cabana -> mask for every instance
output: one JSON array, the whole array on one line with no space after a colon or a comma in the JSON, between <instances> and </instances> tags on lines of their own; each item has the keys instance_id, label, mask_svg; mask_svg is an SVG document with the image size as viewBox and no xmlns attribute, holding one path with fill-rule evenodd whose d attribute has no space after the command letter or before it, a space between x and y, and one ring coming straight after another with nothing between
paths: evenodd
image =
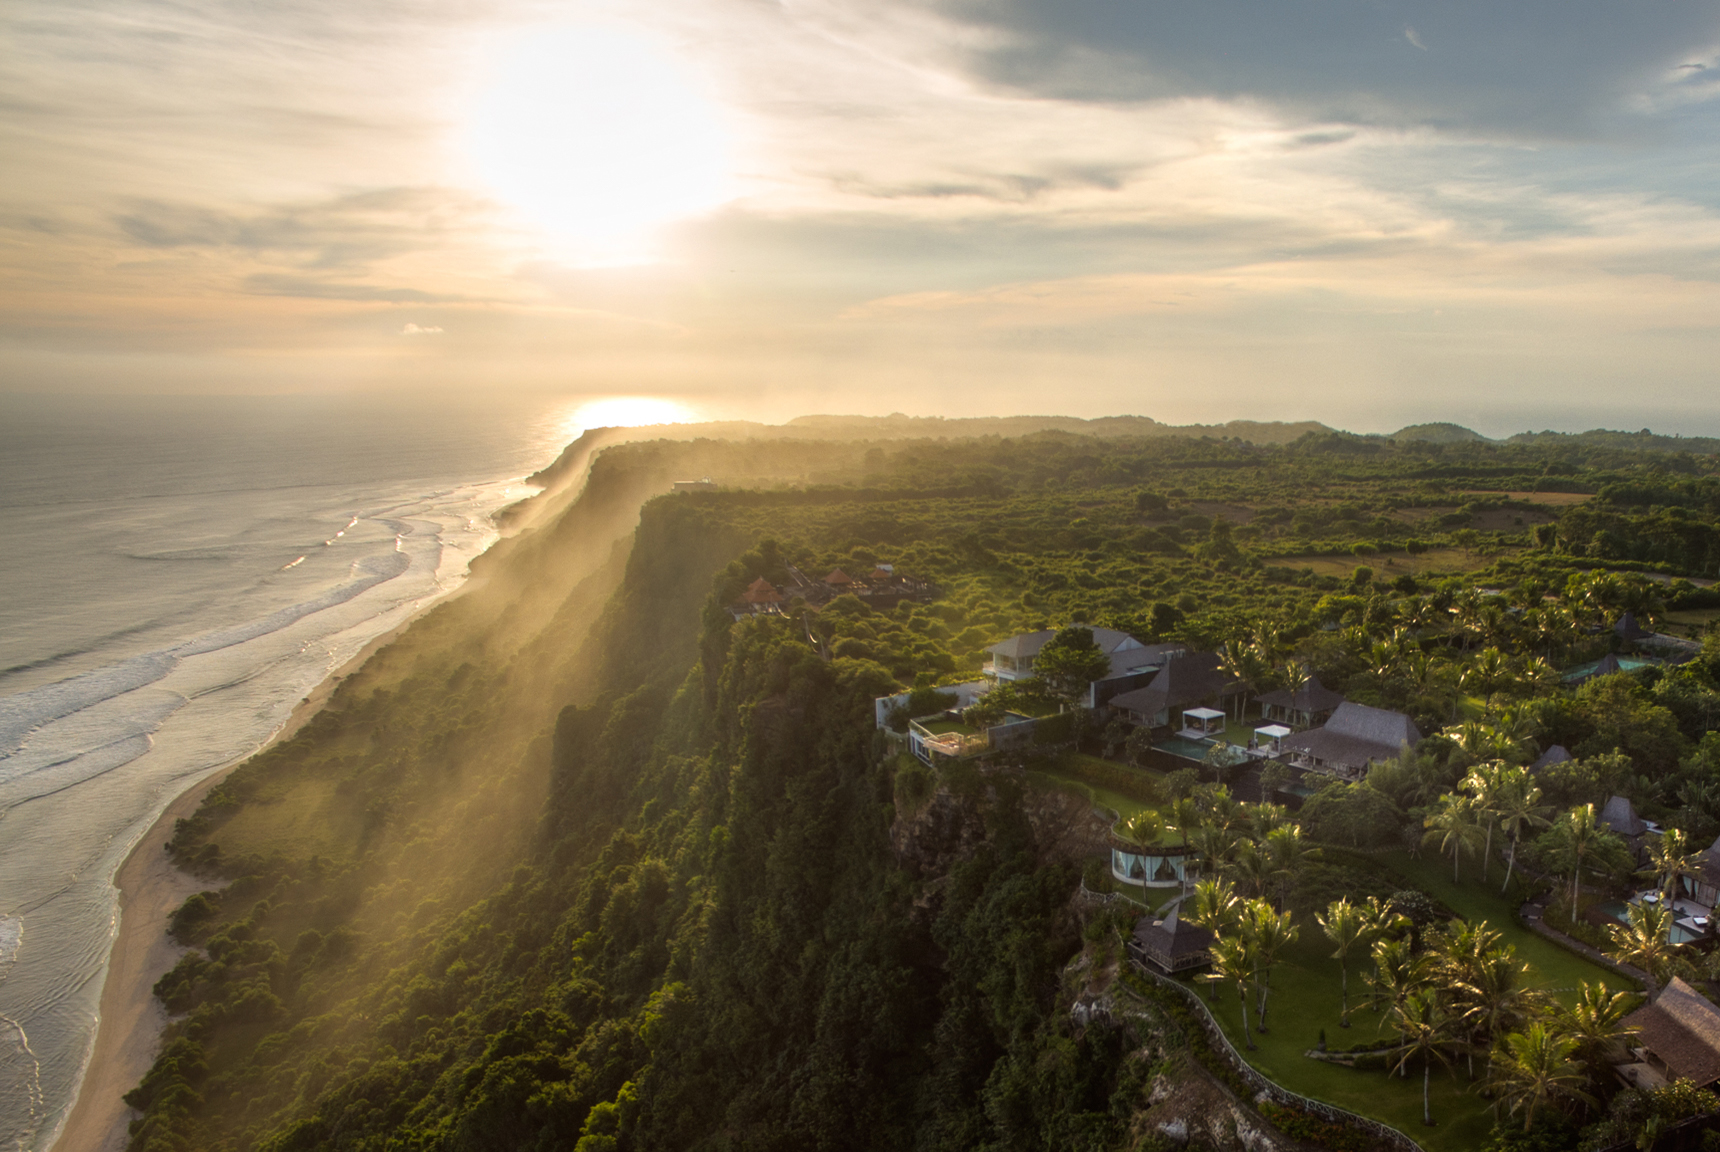
<instances>
[{"instance_id":1,"label":"cabana","mask_svg":"<svg viewBox=\"0 0 1720 1152\"><path fill-rule=\"evenodd\" d=\"M1254 729L1255 746L1249 749L1250 755L1259 758L1269 758L1279 756L1284 752L1281 743L1283 738L1293 734L1293 730L1281 724L1271 724Z\"/></svg>"},{"instance_id":2,"label":"cabana","mask_svg":"<svg viewBox=\"0 0 1720 1152\"><path fill-rule=\"evenodd\" d=\"M1183 726L1178 734L1188 740L1206 740L1215 734L1222 735L1225 730L1226 714L1220 710L1203 707L1182 710Z\"/></svg>"}]
</instances>

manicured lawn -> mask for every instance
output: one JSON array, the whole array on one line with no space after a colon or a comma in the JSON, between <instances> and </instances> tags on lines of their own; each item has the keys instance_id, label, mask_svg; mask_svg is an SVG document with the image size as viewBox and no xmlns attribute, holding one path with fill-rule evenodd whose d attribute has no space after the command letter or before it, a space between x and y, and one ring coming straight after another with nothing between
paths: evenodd
<instances>
[{"instance_id":1,"label":"manicured lawn","mask_svg":"<svg viewBox=\"0 0 1720 1152\"><path fill-rule=\"evenodd\" d=\"M1243 1054L1262 1072L1289 1089L1389 1123L1434 1152L1454 1152L1479 1146L1493 1126L1487 1100L1471 1090L1465 1068L1435 1069L1430 1094L1435 1127L1423 1128L1419 1069L1406 1080L1378 1071L1362 1071L1311 1060L1302 1054L1316 1045L1323 1027L1330 1047L1346 1047L1380 1035L1381 1017L1368 1011L1352 1011L1352 1028L1340 1029L1340 968L1316 922L1298 919L1300 937L1273 973L1268 1015L1269 1033L1255 1036L1258 1051ZM1566 1000L1582 981L1603 981L1613 988L1631 988L1630 982L1542 938L1517 924L1513 906L1496 892L1500 874L1486 888L1476 879L1454 886L1448 864L1442 873L1439 859L1413 860L1404 853L1394 853L1377 860L1469 919L1486 919L1531 967L1531 981ZM1214 1012L1234 1045L1243 1052L1240 1010L1234 987L1220 987ZM1364 987L1365 959L1351 958L1350 986L1353 999Z\"/></svg>"}]
</instances>

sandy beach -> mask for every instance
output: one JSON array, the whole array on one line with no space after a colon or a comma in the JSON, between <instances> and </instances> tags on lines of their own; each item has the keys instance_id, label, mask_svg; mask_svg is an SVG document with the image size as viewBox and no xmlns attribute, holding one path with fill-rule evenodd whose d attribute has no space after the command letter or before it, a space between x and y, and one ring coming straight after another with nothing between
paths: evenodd
<instances>
[{"instance_id":1,"label":"sandy beach","mask_svg":"<svg viewBox=\"0 0 1720 1152\"><path fill-rule=\"evenodd\" d=\"M153 986L186 952L165 933L169 916L191 895L219 882L196 878L174 866L164 848L178 820L193 814L208 792L240 764L276 743L291 737L327 703L339 683L358 669L371 655L397 637L421 612L376 639L328 677L295 707L286 723L256 751L218 769L174 800L130 853L114 877L119 894L119 922L100 999L98 1032L75 1102L52 1147L55 1152L120 1152L128 1141L128 1125L137 1115L121 1098L138 1084L153 1062L168 1015L153 995Z\"/></svg>"}]
</instances>

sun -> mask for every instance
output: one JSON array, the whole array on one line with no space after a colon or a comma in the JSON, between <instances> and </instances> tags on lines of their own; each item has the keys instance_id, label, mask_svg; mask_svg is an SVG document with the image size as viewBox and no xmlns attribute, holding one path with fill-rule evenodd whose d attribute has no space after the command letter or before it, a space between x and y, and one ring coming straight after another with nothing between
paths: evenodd
<instances>
[{"instance_id":1,"label":"sun","mask_svg":"<svg viewBox=\"0 0 1720 1152\"><path fill-rule=\"evenodd\" d=\"M572 440L588 429L602 427L635 427L659 424L685 423L697 419L695 412L684 404L663 398L639 396L614 396L584 402L567 417L564 425L566 438Z\"/></svg>"},{"instance_id":2,"label":"sun","mask_svg":"<svg viewBox=\"0 0 1720 1152\"><path fill-rule=\"evenodd\" d=\"M466 113L462 142L475 174L502 200L561 242L575 257L591 262L624 261L649 254L653 233L664 224L709 211L736 196L729 132L718 104L701 90L691 70L663 44L630 28L592 23L535 27L499 44L484 82Z\"/></svg>"}]
</instances>

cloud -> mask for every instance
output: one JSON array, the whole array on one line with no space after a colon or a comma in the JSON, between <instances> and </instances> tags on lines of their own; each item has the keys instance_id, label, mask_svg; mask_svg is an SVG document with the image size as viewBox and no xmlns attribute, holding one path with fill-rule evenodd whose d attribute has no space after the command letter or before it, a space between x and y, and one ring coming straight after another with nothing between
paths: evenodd
<instances>
[{"instance_id":1,"label":"cloud","mask_svg":"<svg viewBox=\"0 0 1720 1152\"><path fill-rule=\"evenodd\" d=\"M1404 30L1404 38L1413 46L1423 51L1427 51L1426 45L1422 41L1420 37L1414 28L1406 26Z\"/></svg>"},{"instance_id":2,"label":"cloud","mask_svg":"<svg viewBox=\"0 0 1720 1152\"><path fill-rule=\"evenodd\" d=\"M410 337L443 334L444 330L441 326L421 326L415 323L409 322L403 326L400 335Z\"/></svg>"},{"instance_id":3,"label":"cloud","mask_svg":"<svg viewBox=\"0 0 1720 1152\"><path fill-rule=\"evenodd\" d=\"M273 273L258 273L245 277L243 282L244 290L254 295L294 297L313 299L397 303L441 303L457 301L457 297L406 287L388 287Z\"/></svg>"}]
</instances>

